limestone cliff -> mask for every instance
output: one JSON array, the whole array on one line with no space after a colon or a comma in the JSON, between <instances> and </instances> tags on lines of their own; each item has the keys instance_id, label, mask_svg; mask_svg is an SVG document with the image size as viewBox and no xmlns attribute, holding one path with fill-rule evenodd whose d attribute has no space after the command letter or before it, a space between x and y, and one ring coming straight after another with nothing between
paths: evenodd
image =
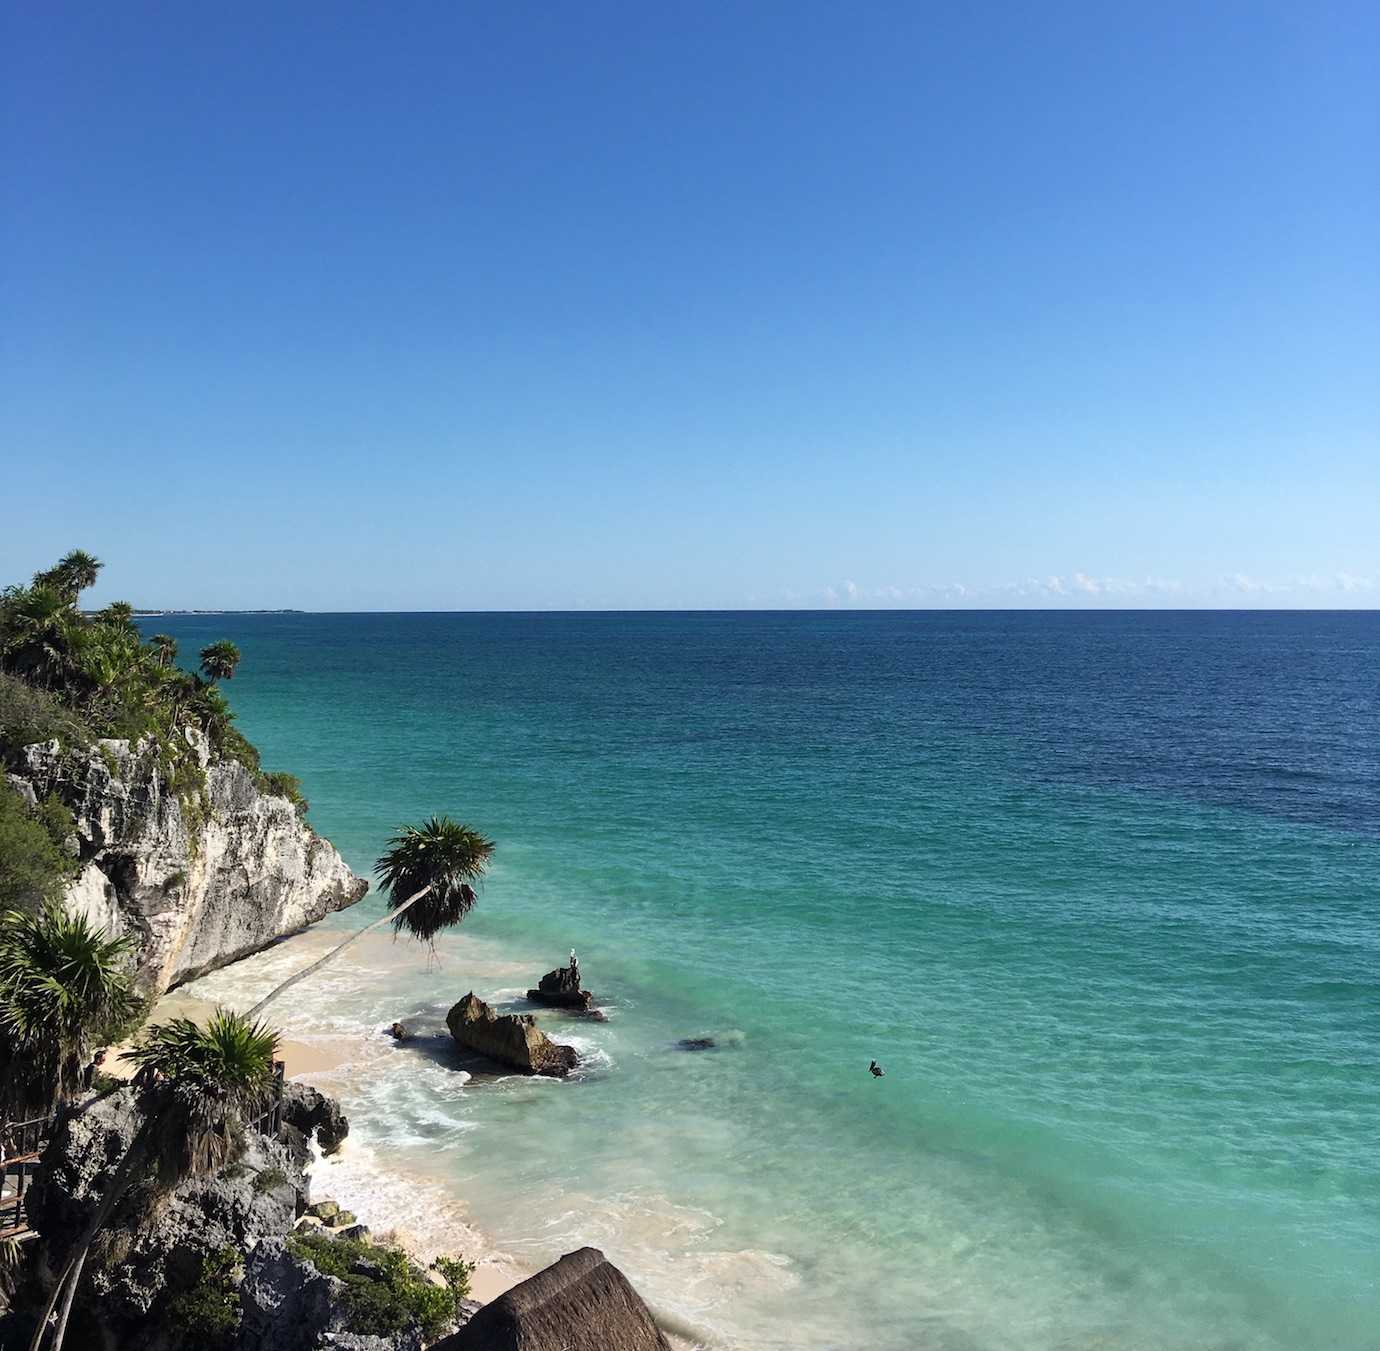
<instances>
[{"instance_id":1,"label":"limestone cliff","mask_svg":"<svg viewBox=\"0 0 1380 1351\"><path fill-rule=\"evenodd\" d=\"M112 932L133 934L137 947L140 986L157 993L240 958L361 899L369 884L352 873L333 846L307 826L290 800L261 792L252 773L236 761L213 758L203 737L188 732L194 765L183 765L176 787L155 743L105 740L89 751L63 750L56 741L28 746L10 781L33 801L54 793L74 814L81 871L66 895L68 906L82 909Z\"/></svg>"}]
</instances>

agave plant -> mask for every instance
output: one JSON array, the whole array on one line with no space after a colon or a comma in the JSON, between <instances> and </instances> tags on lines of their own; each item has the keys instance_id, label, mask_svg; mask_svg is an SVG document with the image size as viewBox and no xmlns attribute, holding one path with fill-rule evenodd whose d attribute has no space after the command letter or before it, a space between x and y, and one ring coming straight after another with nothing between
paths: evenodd
<instances>
[{"instance_id":1,"label":"agave plant","mask_svg":"<svg viewBox=\"0 0 1380 1351\"><path fill-rule=\"evenodd\" d=\"M129 959L131 943L128 937L109 938L85 917L49 904L37 913L10 911L0 917L0 1082L3 1086L0 1107L10 1112L49 1111L76 1095L97 1034L129 1018L136 1005Z\"/></svg>"}]
</instances>

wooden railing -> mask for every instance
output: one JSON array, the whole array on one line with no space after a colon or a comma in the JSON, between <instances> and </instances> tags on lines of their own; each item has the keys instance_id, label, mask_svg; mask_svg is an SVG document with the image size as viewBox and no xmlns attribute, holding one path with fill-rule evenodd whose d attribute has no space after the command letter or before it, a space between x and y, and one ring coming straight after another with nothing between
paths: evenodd
<instances>
[{"instance_id":1,"label":"wooden railing","mask_svg":"<svg viewBox=\"0 0 1380 1351\"><path fill-rule=\"evenodd\" d=\"M0 1126L0 1213L0 1240L28 1238L33 1232L29 1224L26 1193L38 1167L40 1157L50 1135L56 1116L48 1115Z\"/></svg>"}]
</instances>

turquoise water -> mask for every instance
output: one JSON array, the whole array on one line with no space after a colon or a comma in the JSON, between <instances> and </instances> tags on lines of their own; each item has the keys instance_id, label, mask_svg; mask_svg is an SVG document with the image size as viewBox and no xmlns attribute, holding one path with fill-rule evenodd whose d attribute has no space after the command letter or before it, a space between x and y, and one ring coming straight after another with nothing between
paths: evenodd
<instances>
[{"instance_id":1,"label":"turquoise water","mask_svg":"<svg viewBox=\"0 0 1380 1351\"><path fill-rule=\"evenodd\" d=\"M586 1239L602 1244L667 1308L724 1345L821 1347L1330 1349L1380 1346L1380 618L1372 614L861 614L236 616L158 619L190 652L210 637L233 637L245 658L228 692L267 766L300 774L318 827L364 872L396 824L447 810L499 841L480 907L433 965L404 945L344 969L283 1018L346 1028L409 1016L438 1031L447 1005L468 989L510 1001L574 945L612 1020L574 1028L591 1068L578 1082L463 1084L428 1042L346 1086L358 1132L444 1182L507 1248L539 1261ZM691 1055L676 1040L705 1034L720 1046ZM352 926L377 900L330 924Z\"/></svg>"}]
</instances>

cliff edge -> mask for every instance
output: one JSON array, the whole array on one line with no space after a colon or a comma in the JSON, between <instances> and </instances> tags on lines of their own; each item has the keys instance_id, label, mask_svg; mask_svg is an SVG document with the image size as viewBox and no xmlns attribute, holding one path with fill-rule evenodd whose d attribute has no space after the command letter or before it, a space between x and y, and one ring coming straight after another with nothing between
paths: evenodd
<instances>
[{"instance_id":1,"label":"cliff edge","mask_svg":"<svg viewBox=\"0 0 1380 1351\"><path fill-rule=\"evenodd\" d=\"M112 933L131 933L136 945L139 985L154 995L241 958L362 899L369 883L351 872L335 848L307 825L290 799L262 791L251 771L238 761L213 755L206 737L194 729L182 731L193 759L174 768L153 740L101 740L89 749L64 748L57 740L26 746L8 774L11 784L33 804L54 794L73 814L77 839L68 843L82 866L65 891L64 904L85 913Z\"/></svg>"}]
</instances>

